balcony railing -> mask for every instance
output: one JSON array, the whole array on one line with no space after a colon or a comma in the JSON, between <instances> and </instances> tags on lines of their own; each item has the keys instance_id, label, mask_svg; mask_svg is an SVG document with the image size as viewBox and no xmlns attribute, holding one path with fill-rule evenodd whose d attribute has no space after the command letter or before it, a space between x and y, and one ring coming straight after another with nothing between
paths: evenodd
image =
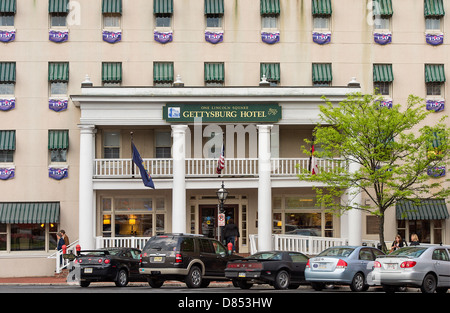
<instances>
[{"instance_id":1,"label":"balcony railing","mask_svg":"<svg viewBox=\"0 0 450 313\"><path fill-rule=\"evenodd\" d=\"M140 174L139 170L131 159L94 159L94 178L130 178L134 177L139 178ZM225 176L238 177L253 177L258 176L258 158L225 158L225 166L221 174ZM309 169L310 158L273 158L271 161L271 176L277 176L294 177L304 170ZM186 161L186 177L213 177L217 176L216 171L218 160L211 158L188 158ZM166 159L154 158L152 159L143 159L146 169L153 178L173 176L173 159ZM320 170L333 171L346 165L344 159L316 159Z\"/></svg>"}]
</instances>

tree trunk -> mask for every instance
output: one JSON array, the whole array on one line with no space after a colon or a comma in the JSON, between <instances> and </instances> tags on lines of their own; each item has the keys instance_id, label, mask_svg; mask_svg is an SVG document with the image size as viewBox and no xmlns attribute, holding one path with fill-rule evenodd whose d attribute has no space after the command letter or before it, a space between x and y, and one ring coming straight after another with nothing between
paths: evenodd
<instances>
[{"instance_id":1,"label":"tree trunk","mask_svg":"<svg viewBox=\"0 0 450 313\"><path fill-rule=\"evenodd\" d=\"M385 244L384 235L384 219L385 221L384 215L384 211L381 216L378 218L380 218L379 229L379 238L381 246L381 250L386 253L388 252L387 248Z\"/></svg>"}]
</instances>

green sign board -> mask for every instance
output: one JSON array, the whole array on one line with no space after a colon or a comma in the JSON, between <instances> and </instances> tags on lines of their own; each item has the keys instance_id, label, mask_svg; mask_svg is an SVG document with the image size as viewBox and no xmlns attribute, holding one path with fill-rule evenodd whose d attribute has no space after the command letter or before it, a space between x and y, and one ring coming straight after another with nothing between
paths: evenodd
<instances>
[{"instance_id":1,"label":"green sign board","mask_svg":"<svg viewBox=\"0 0 450 313\"><path fill-rule=\"evenodd\" d=\"M207 103L168 103L163 108L163 119L168 122L175 123L179 122L186 123L192 123L201 119L202 122L217 123L248 123L252 122L265 123L263 122L273 123L278 122L281 118L281 108L278 104L270 103L220 103L209 104Z\"/></svg>"}]
</instances>

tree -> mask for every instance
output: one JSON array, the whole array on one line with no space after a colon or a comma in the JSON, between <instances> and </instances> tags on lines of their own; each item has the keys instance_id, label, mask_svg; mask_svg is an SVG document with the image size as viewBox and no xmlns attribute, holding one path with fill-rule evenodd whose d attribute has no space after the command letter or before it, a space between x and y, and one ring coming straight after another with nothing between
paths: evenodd
<instances>
[{"instance_id":1,"label":"tree","mask_svg":"<svg viewBox=\"0 0 450 313\"><path fill-rule=\"evenodd\" d=\"M321 123L314 128L313 140L305 140L309 147L314 143L315 148L313 158L325 158L341 157L345 165L329 170L319 167L318 173L312 176L310 171L303 171L299 176L300 180L322 183L323 187L316 187L317 203L324 204L329 211L340 215L348 210L357 209L366 211L380 218L379 239L385 251L384 228L384 213L398 201L406 199L418 202L422 199L447 199L450 194L449 179L441 178L431 178L428 172L442 170L442 167L449 164L449 147L450 129L446 126L446 116L433 125L425 125L428 114L436 114L426 110L423 99L410 95L405 106L397 104L391 107L385 106L381 97L376 95L364 95L357 93L349 96L337 106L326 100L326 104L319 107ZM371 200L369 204L362 203L357 207L352 206L350 200L362 192ZM350 172L348 165L353 162L359 166L358 170ZM339 200L347 192L349 201L343 202ZM306 153L311 154L310 150L303 147Z\"/></svg>"}]
</instances>

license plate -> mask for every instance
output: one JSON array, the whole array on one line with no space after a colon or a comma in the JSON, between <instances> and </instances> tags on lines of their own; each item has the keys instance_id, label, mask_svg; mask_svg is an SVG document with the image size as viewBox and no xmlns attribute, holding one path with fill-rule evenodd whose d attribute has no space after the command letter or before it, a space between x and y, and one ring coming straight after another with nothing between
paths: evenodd
<instances>
[{"instance_id":1,"label":"license plate","mask_svg":"<svg viewBox=\"0 0 450 313\"><path fill-rule=\"evenodd\" d=\"M93 271L93 269L91 268L85 268L84 271L84 273L92 273Z\"/></svg>"},{"instance_id":2,"label":"license plate","mask_svg":"<svg viewBox=\"0 0 450 313\"><path fill-rule=\"evenodd\" d=\"M239 272L238 277L246 277L246 273L244 272Z\"/></svg>"},{"instance_id":3,"label":"license plate","mask_svg":"<svg viewBox=\"0 0 450 313\"><path fill-rule=\"evenodd\" d=\"M161 257L154 257L153 260L155 262L162 262L163 260L163 258Z\"/></svg>"},{"instance_id":4,"label":"license plate","mask_svg":"<svg viewBox=\"0 0 450 313\"><path fill-rule=\"evenodd\" d=\"M395 263L386 263L386 269L390 270L394 270L397 269L397 264Z\"/></svg>"}]
</instances>

